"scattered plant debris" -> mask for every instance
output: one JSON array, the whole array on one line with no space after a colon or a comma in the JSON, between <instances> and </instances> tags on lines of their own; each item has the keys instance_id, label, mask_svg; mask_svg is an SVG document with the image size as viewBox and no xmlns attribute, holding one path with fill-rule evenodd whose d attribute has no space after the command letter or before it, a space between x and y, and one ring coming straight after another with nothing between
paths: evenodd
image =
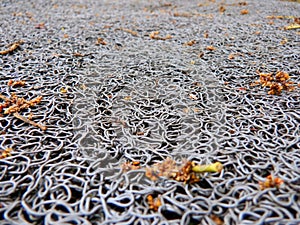
<instances>
[{"instance_id":1,"label":"scattered plant debris","mask_svg":"<svg viewBox=\"0 0 300 225\"><path fill-rule=\"evenodd\" d=\"M7 85L11 87L14 87L23 86L27 83L26 82L21 80L15 81L13 80L9 80Z\"/></svg>"},{"instance_id":2,"label":"scattered plant debris","mask_svg":"<svg viewBox=\"0 0 300 225\"><path fill-rule=\"evenodd\" d=\"M208 38L209 36L208 31L205 31L203 35L204 38Z\"/></svg>"},{"instance_id":3,"label":"scattered plant debris","mask_svg":"<svg viewBox=\"0 0 300 225\"><path fill-rule=\"evenodd\" d=\"M159 36L160 31L159 33L159 31L155 31L151 32L149 36L150 36L151 39L162 40L167 40L172 38L171 34L170 36L169 34L164 37Z\"/></svg>"},{"instance_id":4,"label":"scattered plant debris","mask_svg":"<svg viewBox=\"0 0 300 225\"><path fill-rule=\"evenodd\" d=\"M5 150L0 150L0 159L3 159L9 156L11 156L11 151L14 149L10 148L6 148Z\"/></svg>"},{"instance_id":5,"label":"scattered plant debris","mask_svg":"<svg viewBox=\"0 0 300 225\"><path fill-rule=\"evenodd\" d=\"M244 9L240 11L240 13L241 15L245 15L249 13L250 12L246 9Z\"/></svg>"},{"instance_id":6,"label":"scattered plant debris","mask_svg":"<svg viewBox=\"0 0 300 225\"><path fill-rule=\"evenodd\" d=\"M152 167L148 168L146 168L146 176L152 180L156 180L160 177L165 177L173 179L177 181L183 182L186 183L194 183L200 181L199 173L210 172L219 172L223 169L223 165L221 163L217 162L213 164L207 165L197 165L193 162L189 161L183 162L182 166L178 166L175 161L169 158L160 163L155 163Z\"/></svg>"},{"instance_id":7,"label":"scattered plant debris","mask_svg":"<svg viewBox=\"0 0 300 225\"><path fill-rule=\"evenodd\" d=\"M224 6L220 6L219 8L219 12L222 13L223 13L227 10L226 9Z\"/></svg>"},{"instance_id":8,"label":"scattered plant debris","mask_svg":"<svg viewBox=\"0 0 300 225\"><path fill-rule=\"evenodd\" d=\"M125 28L119 28L116 30L121 30L125 32L129 33L134 36L138 36L138 32Z\"/></svg>"},{"instance_id":9,"label":"scattered plant debris","mask_svg":"<svg viewBox=\"0 0 300 225\"><path fill-rule=\"evenodd\" d=\"M208 46L207 45L206 50L213 51L217 49L213 46Z\"/></svg>"},{"instance_id":10,"label":"scattered plant debris","mask_svg":"<svg viewBox=\"0 0 300 225\"><path fill-rule=\"evenodd\" d=\"M190 41L189 41L183 44L186 46L192 46L198 42L196 40L192 40Z\"/></svg>"},{"instance_id":11,"label":"scattered plant debris","mask_svg":"<svg viewBox=\"0 0 300 225\"><path fill-rule=\"evenodd\" d=\"M107 43L103 38L99 37L96 42L96 45L101 45L99 44L103 45L107 45Z\"/></svg>"},{"instance_id":12,"label":"scattered plant debris","mask_svg":"<svg viewBox=\"0 0 300 225\"><path fill-rule=\"evenodd\" d=\"M43 22L38 24L34 27L37 29L46 29L45 23Z\"/></svg>"},{"instance_id":13,"label":"scattered plant debris","mask_svg":"<svg viewBox=\"0 0 300 225\"><path fill-rule=\"evenodd\" d=\"M42 99L42 96L39 96L33 99L28 101L23 98L18 97L15 93L12 93L10 98L7 97L1 94L0 95L0 99L5 100L3 101L5 102L0 104L0 113L2 113L4 109L4 114L12 114L17 118L36 127L38 127L43 131L47 129L45 126L35 122L19 114L19 112L25 109L27 109L36 105L40 103ZM13 81L11 79L8 83L8 87L14 84L17 85L23 84L23 81Z\"/></svg>"},{"instance_id":14,"label":"scattered plant debris","mask_svg":"<svg viewBox=\"0 0 300 225\"><path fill-rule=\"evenodd\" d=\"M286 30L299 29L300 28L300 24L292 23L294 24L291 24L283 28Z\"/></svg>"},{"instance_id":15,"label":"scattered plant debris","mask_svg":"<svg viewBox=\"0 0 300 225\"><path fill-rule=\"evenodd\" d=\"M140 163L139 161L134 161L130 162L124 162L121 166L123 172L126 172L132 170L136 170L141 168Z\"/></svg>"},{"instance_id":16,"label":"scattered plant debris","mask_svg":"<svg viewBox=\"0 0 300 225\"><path fill-rule=\"evenodd\" d=\"M261 190L264 190L268 188L272 188L274 187L279 188L281 184L285 183L284 182L283 180L277 177L275 177L271 175L270 175L268 176L267 176L265 181L263 182L260 181L259 184Z\"/></svg>"},{"instance_id":17,"label":"scattered plant debris","mask_svg":"<svg viewBox=\"0 0 300 225\"><path fill-rule=\"evenodd\" d=\"M187 12L174 12L173 16L174 14L174 17L192 17L193 15L191 13Z\"/></svg>"},{"instance_id":18,"label":"scattered plant debris","mask_svg":"<svg viewBox=\"0 0 300 225\"><path fill-rule=\"evenodd\" d=\"M264 87L269 87L270 89L268 92L268 94L273 95L280 95L282 91L282 90L291 91L295 90L296 87L292 81L287 81L291 78L290 77L287 72L280 71L273 75L273 73L262 73L258 72L260 76L260 80L251 85L254 86L257 84L261 84Z\"/></svg>"},{"instance_id":19,"label":"scattered plant debris","mask_svg":"<svg viewBox=\"0 0 300 225\"><path fill-rule=\"evenodd\" d=\"M21 39L20 41L18 41L9 45L8 47L9 47L8 49L1 51L0 52L1 55L5 55L11 53L20 47L20 45L24 43Z\"/></svg>"},{"instance_id":20,"label":"scattered plant debris","mask_svg":"<svg viewBox=\"0 0 300 225\"><path fill-rule=\"evenodd\" d=\"M155 198L152 195L148 195L147 198L148 203L149 207L149 209L151 209L156 212L158 211L158 209L162 204L162 202L160 196L159 196Z\"/></svg>"},{"instance_id":21,"label":"scattered plant debris","mask_svg":"<svg viewBox=\"0 0 300 225\"><path fill-rule=\"evenodd\" d=\"M211 215L210 217L216 225L223 225L224 224L224 220L223 222L222 220L219 216L215 215Z\"/></svg>"}]
</instances>

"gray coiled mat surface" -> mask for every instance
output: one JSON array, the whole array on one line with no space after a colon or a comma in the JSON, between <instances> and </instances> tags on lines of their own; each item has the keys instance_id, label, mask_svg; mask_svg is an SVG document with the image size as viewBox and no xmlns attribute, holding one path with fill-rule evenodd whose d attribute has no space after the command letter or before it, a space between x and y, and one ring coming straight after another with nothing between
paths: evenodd
<instances>
[{"instance_id":1,"label":"gray coiled mat surface","mask_svg":"<svg viewBox=\"0 0 300 225\"><path fill-rule=\"evenodd\" d=\"M300 83L299 67L300 63L299 29L283 29L299 16L300 4L296 2L275 0L261 1L164 1L110 1L75 0L27 1L5 0L0 2L0 50L7 49L8 44L21 40L23 44L9 54L0 55L0 73L1 94L8 97L14 92L20 97L27 99L43 96L42 102L19 113L25 116L33 115L31 120L44 124L47 128L46 132L3 112L0 118L1 140L1 151L12 147L11 154L0 160L0 224L295 224L300 223L300 155L299 150L300 88L277 95L268 95L268 88L253 84L259 77L258 71L265 73L287 72L294 83ZM155 182L146 177L144 168L163 161L168 157L180 162L185 159L205 164L220 161L224 167L220 173L203 174L200 183L186 184L162 177ZM283 185L260 190L259 184L270 174L283 180ZM139 161L141 168L123 173L121 167L124 162ZM149 208L148 195L161 198L161 204L157 211ZM27 83L21 87L7 87L8 80L23 80Z\"/></svg>"}]
</instances>

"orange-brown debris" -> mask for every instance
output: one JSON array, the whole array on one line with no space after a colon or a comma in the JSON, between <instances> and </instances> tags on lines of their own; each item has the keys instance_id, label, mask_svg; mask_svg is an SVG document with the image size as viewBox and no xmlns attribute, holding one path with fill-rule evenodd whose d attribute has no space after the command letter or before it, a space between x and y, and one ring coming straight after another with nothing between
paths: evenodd
<instances>
[{"instance_id":1,"label":"orange-brown debris","mask_svg":"<svg viewBox=\"0 0 300 225\"><path fill-rule=\"evenodd\" d=\"M134 161L130 162L124 162L121 166L123 172L126 172L132 170L136 170L141 168L140 163L139 161Z\"/></svg>"},{"instance_id":2,"label":"orange-brown debris","mask_svg":"<svg viewBox=\"0 0 300 225\"><path fill-rule=\"evenodd\" d=\"M240 14L241 12L241 15L245 15L249 13L250 12L246 9L242 9L244 10L241 10Z\"/></svg>"},{"instance_id":3,"label":"orange-brown debris","mask_svg":"<svg viewBox=\"0 0 300 225\"><path fill-rule=\"evenodd\" d=\"M217 49L213 46L208 46L207 45L206 50L213 51Z\"/></svg>"},{"instance_id":4,"label":"orange-brown debris","mask_svg":"<svg viewBox=\"0 0 300 225\"><path fill-rule=\"evenodd\" d=\"M30 118L26 118L18 113L24 109L26 109L32 107L41 102L43 96L39 96L34 99L28 101L23 98L19 98L15 93L12 93L10 98L0 94L0 99L5 100L3 101L5 102L0 104L0 113L2 113L4 109L4 114L13 114L13 116L19 119L36 127L38 127L42 130L47 130L46 126L40 124L30 120ZM14 81L13 81L9 83L14 83Z\"/></svg>"},{"instance_id":5,"label":"orange-brown debris","mask_svg":"<svg viewBox=\"0 0 300 225\"><path fill-rule=\"evenodd\" d=\"M186 46L191 46L197 43L196 40L193 40L189 41L183 44Z\"/></svg>"},{"instance_id":6,"label":"orange-brown debris","mask_svg":"<svg viewBox=\"0 0 300 225\"><path fill-rule=\"evenodd\" d=\"M275 95L280 95L282 91L282 90L293 91L296 87L292 81L287 81L291 78L290 77L287 72L278 71L274 77L273 73L259 73L260 77L260 81L259 79L260 84L264 87L269 87L270 89L268 92L268 94Z\"/></svg>"},{"instance_id":7,"label":"orange-brown debris","mask_svg":"<svg viewBox=\"0 0 300 225\"><path fill-rule=\"evenodd\" d=\"M11 151L14 149L10 148L6 148L5 150L0 150L0 159L3 159L9 156L11 156Z\"/></svg>"},{"instance_id":8,"label":"orange-brown debris","mask_svg":"<svg viewBox=\"0 0 300 225\"><path fill-rule=\"evenodd\" d=\"M107 43L104 39L99 37L96 42L96 45L101 45L99 44L103 45L107 45Z\"/></svg>"},{"instance_id":9,"label":"orange-brown debris","mask_svg":"<svg viewBox=\"0 0 300 225\"><path fill-rule=\"evenodd\" d=\"M211 215L210 217L214 222L216 225L223 225L224 223L221 218L215 215Z\"/></svg>"},{"instance_id":10,"label":"orange-brown debris","mask_svg":"<svg viewBox=\"0 0 300 225\"><path fill-rule=\"evenodd\" d=\"M157 210L158 212L158 209L162 204L161 200L159 196L155 198L152 195L148 195L147 198L148 203L149 207L149 209L151 209L156 212Z\"/></svg>"},{"instance_id":11,"label":"orange-brown debris","mask_svg":"<svg viewBox=\"0 0 300 225\"><path fill-rule=\"evenodd\" d=\"M11 98L7 101L4 103L7 109L4 112L4 114L9 114L21 111L21 110L26 109L30 107L34 106L42 101L42 96L40 96L36 98L29 101L25 100L24 98L20 98L14 93L12 93ZM0 105L2 105L1 103Z\"/></svg>"},{"instance_id":12,"label":"orange-brown debris","mask_svg":"<svg viewBox=\"0 0 300 225\"><path fill-rule=\"evenodd\" d=\"M160 40L167 40L172 38L171 34L170 36L169 34L164 37L159 36L160 31L159 33L159 31L154 31L152 32L151 32L149 36L151 39Z\"/></svg>"},{"instance_id":13,"label":"orange-brown debris","mask_svg":"<svg viewBox=\"0 0 300 225\"><path fill-rule=\"evenodd\" d=\"M11 53L17 49L17 47L18 49L20 45L24 43L23 42L21 39L20 41L18 41L14 43L10 44L8 49L1 51L0 52L1 55L5 55Z\"/></svg>"},{"instance_id":14,"label":"orange-brown debris","mask_svg":"<svg viewBox=\"0 0 300 225\"><path fill-rule=\"evenodd\" d=\"M23 86L27 83L24 81L20 80L16 81L12 80L9 80L7 84L8 86L13 87L19 86Z\"/></svg>"},{"instance_id":15,"label":"orange-brown debris","mask_svg":"<svg viewBox=\"0 0 300 225\"><path fill-rule=\"evenodd\" d=\"M269 175L264 182L259 182L260 189L263 190L268 188L272 188L274 187L279 188L281 184L285 183L284 182L283 180L277 177L273 177L272 175Z\"/></svg>"}]
</instances>

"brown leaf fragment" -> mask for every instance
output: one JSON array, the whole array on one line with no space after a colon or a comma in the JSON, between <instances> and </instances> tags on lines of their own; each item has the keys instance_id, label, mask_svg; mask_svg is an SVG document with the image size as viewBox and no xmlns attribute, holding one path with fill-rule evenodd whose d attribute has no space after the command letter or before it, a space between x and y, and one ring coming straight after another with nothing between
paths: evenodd
<instances>
[{"instance_id":1,"label":"brown leaf fragment","mask_svg":"<svg viewBox=\"0 0 300 225\"><path fill-rule=\"evenodd\" d=\"M189 12L174 12L173 16L174 14L174 17L192 17L193 15Z\"/></svg>"},{"instance_id":2,"label":"brown leaf fragment","mask_svg":"<svg viewBox=\"0 0 300 225\"><path fill-rule=\"evenodd\" d=\"M20 41L18 41L9 45L9 48L6 50L0 51L1 56L2 55L5 55L11 53L20 47L20 45L24 43L21 39Z\"/></svg>"},{"instance_id":3,"label":"brown leaf fragment","mask_svg":"<svg viewBox=\"0 0 300 225\"><path fill-rule=\"evenodd\" d=\"M84 54L77 52L76 52L72 54L74 55L72 56L79 57L84 57Z\"/></svg>"},{"instance_id":4,"label":"brown leaf fragment","mask_svg":"<svg viewBox=\"0 0 300 225\"><path fill-rule=\"evenodd\" d=\"M245 15L249 13L250 12L246 9L244 9L240 11L240 13L241 15Z\"/></svg>"},{"instance_id":5,"label":"brown leaf fragment","mask_svg":"<svg viewBox=\"0 0 300 225\"><path fill-rule=\"evenodd\" d=\"M224 6L220 6L219 8L219 12L222 13L223 13L227 10L226 9Z\"/></svg>"},{"instance_id":6,"label":"brown leaf fragment","mask_svg":"<svg viewBox=\"0 0 300 225\"><path fill-rule=\"evenodd\" d=\"M196 40L193 40L189 41L183 44L186 46L192 46L197 43Z\"/></svg>"},{"instance_id":7,"label":"brown leaf fragment","mask_svg":"<svg viewBox=\"0 0 300 225\"><path fill-rule=\"evenodd\" d=\"M234 53L230 53L232 54L229 54L228 59L232 60L233 59L235 58L235 54Z\"/></svg>"},{"instance_id":8,"label":"brown leaf fragment","mask_svg":"<svg viewBox=\"0 0 300 225\"><path fill-rule=\"evenodd\" d=\"M37 29L46 29L45 23L43 22L39 23L34 27Z\"/></svg>"},{"instance_id":9,"label":"brown leaf fragment","mask_svg":"<svg viewBox=\"0 0 300 225\"><path fill-rule=\"evenodd\" d=\"M5 158L11 156L11 151L14 149L10 148L6 148L5 150L0 150L0 159L4 159Z\"/></svg>"},{"instance_id":10,"label":"brown leaf fragment","mask_svg":"<svg viewBox=\"0 0 300 225\"><path fill-rule=\"evenodd\" d=\"M11 87L23 86L27 83L26 82L21 80L15 81L13 80L9 80L7 84L7 85Z\"/></svg>"},{"instance_id":11,"label":"brown leaf fragment","mask_svg":"<svg viewBox=\"0 0 300 225\"><path fill-rule=\"evenodd\" d=\"M208 31L205 31L203 35L204 38L208 38L209 36Z\"/></svg>"},{"instance_id":12,"label":"brown leaf fragment","mask_svg":"<svg viewBox=\"0 0 300 225\"><path fill-rule=\"evenodd\" d=\"M156 212L158 211L158 209L162 204L160 196L159 196L155 198L151 195L148 195L147 197L147 201L149 206L149 209L151 209Z\"/></svg>"},{"instance_id":13,"label":"brown leaf fragment","mask_svg":"<svg viewBox=\"0 0 300 225\"><path fill-rule=\"evenodd\" d=\"M107 45L107 43L103 38L99 37L96 42L96 45L101 45L99 44L103 45Z\"/></svg>"},{"instance_id":14,"label":"brown leaf fragment","mask_svg":"<svg viewBox=\"0 0 300 225\"><path fill-rule=\"evenodd\" d=\"M159 36L160 31L159 33L159 31L155 31L151 32L149 36L150 36L151 39L160 40L167 40L172 38L171 34L170 36L169 34L164 37Z\"/></svg>"},{"instance_id":15,"label":"brown leaf fragment","mask_svg":"<svg viewBox=\"0 0 300 225\"><path fill-rule=\"evenodd\" d=\"M245 6L249 4L246 2L239 2L238 5L241 6Z\"/></svg>"},{"instance_id":16,"label":"brown leaf fragment","mask_svg":"<svg viewBox=\"0 0 300 225\"><path fill-rule=\"evenodd\" d=\"M223 222L222 219L219 217L215 215L211 215L210 218L214 221L215 225L223 225L224 224L224 220Z\"/></svg>"},{"instance_id":17,"label":"brown leaf fragment","mask_svg":"<svg viewBox=\"0 0 300 225\"><path fill-rule=\"evenodd\" d=\"M208 46L207 45L206 50L212 51L215 51L217 49L213 46Z\"/></svg>"}]
</instances>

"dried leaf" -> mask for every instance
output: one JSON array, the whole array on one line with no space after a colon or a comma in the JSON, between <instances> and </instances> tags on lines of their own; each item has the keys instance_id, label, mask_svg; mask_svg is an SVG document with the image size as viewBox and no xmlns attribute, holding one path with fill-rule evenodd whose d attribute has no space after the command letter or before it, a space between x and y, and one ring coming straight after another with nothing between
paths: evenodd
<instances>
[{"instance_id":1,"label":"dried leaf","mask_svg":"<svg viewBox=\"0 0 300 225\"><path fill-rule=\"evenodd\" d=\"M193 40L189 41L183 44L186 46L191 46L197 43L196 40Z\"/></svg>"},{"instance_id":2,"label":"dried leaf","mask_svg":"<svg viewBox=\"0 0 300 225\"><path fill-rule=\"evenodd\" d=\"M249 13L250 12L246 9L244 9L240 11L240 13L241 15L245 15Z\"/></svg>"},{"instance_id":3,"label":"dried leaf","mask_svg":"<svg viewBox=\"0 0 300 225\"><path fill-rule=\"evenodd\" d=\"M235 58L235 54L234 53L230 53L232 54L229 54L228 59L232 60L233 59Z\"/></svg>"},{"instance_id":4,"label":"dried leaf","mask_svg":"<svg viewBox=\"0 0 300 225\"><path fill-rule=\"evenodd\" d=\"M46 29L45 23L44 24L43 22L38 24L34 27L37 29Z\"/></svg>"},{"instance_id":5,"label":"dried leaf","mask_svg":"<svg viewBox=\"0 0 300 225\"><path fill-rule=\"evenodd\" d=\"M224 6L220 6L219 8L219 12L222 13L226 11L226 8Z\"/></svg>"},{"instance_id":6,"label":"dried leaf","mask_svg":"<svg viewBox=\"0 0 300 225\"><path fill-rule=\"evenodd\" d=\"M221 218L215 215L211 215L210 218L214 221L215 225L223 225L224 223L225 222L221 220Z\"/></svg>"},{"instance_id":7,"label":"dried leaf","mask_svg":"<svg viewBox=\"0 0 300 225\"><path fill-rule=\"evenodd\" d=\"M10 47L6 50L0 51L1 56L2 55L5 55L11 53L17 49L17 47L18 49L20 45L24 43L21 39L20 41L13 43L9 45Z\"/></svg>"},{"instance_id":8,"label":"dried leaf","mask_svg":"<svg viewBox=\"0 0 300 225\"><path fill-rule=\"evenodd\" d=\"M107 43L108 42L104 41L104 39L99 37L96 42L96 45L101 45L99 44L103 45L107 45Z\"/></svg>"},{"instance_id":9,"label":"dried leaf","mask_svg":"<svg viewBox=\"0 0 300 225\"><path fill-rule=\"evenodd\" d=\"M23 86L27 83L25 81L19 80L15 81L13 80L9 80L7 84L7 85L11 87Z\"/></svg>"},{"instance_id":10,"label":"dried leaf","mask_svg":"<svg viewBox=\"0 0 300 225\"><path fill-rule=\"evenodd\" d=\"M152 32L151 32L149 36L150 36L151 39L160 40L167 40L172 38L172 36L171 35L167 35L164 37L158 36L160 32L158 31L154 31Z\"/></svg>"},{"instance_id":11,"label":"dried leaf","mask_svg":"<svg viewBox=\"0 0 300 225\"><path fill-rule=\"evenodd\" d=\"M213 46L208 46L207 45L206 50L213 51L217 49Z\"/></svg>"}]
</instances>

